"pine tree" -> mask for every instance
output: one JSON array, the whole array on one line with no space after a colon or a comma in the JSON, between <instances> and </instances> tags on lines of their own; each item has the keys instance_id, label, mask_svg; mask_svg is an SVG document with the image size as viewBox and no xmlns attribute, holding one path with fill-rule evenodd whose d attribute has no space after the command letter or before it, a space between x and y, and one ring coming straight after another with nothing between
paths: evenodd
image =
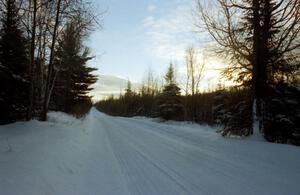
<instances>
[{"instance_id":1,"label":"pine tree","mask_svg":"<svg viewBox=\"0 0 300 195\"><path fill-rule=\"evenodd\" d=\"M218 20L219 16L215 17L211 15L204 9L202 0L198 0L200 14L208 31L221 47L217 53L228 59L229 65L224 74L230 79L234 79L243 85L247 90L251 90L252 103L256 106L255 110L260 124L260 130L265 132L265 119L271 110L267 110L270 106L267 100L272 93L272 90L276 88L275 86L282 82L289 83L299 77L300 46L299 41L300 39L299 0L286 0L282 1L272 0L250 0L236 1L218 0L221 10L222 20ZM246 106L243 108L250 108L250 106ZM250 119L246 119L248 124Z\"/></svg>"},{"instance_id":2,"label":"pine tree","mask_svg":"<svg viewBox=\"0 0 300 195\"><path fill-rule=\"evenodd\" d=\"M125 90L125 97L128 96L126 97L131 97L133 94L132 87L132 85L129 79L127 82L127 88Z\"/></svg>"},{"instance_id":3,"label":"pine tree","mask_svg":"<svg viewBox=\"0 0 300 195\"><path fill-rule=\"evenodd\" d=\"M225 106L227 91L224 89L218 89L220 90L216 91L216 95L214 96L213 109L212 107L213 113L213 119L215 124L220 125L224 124L225 122L226 108L226 104Z\"/></svg>"},{"instance_id":4,"label":"pine tree","mask_svg":"<svg viewBox=\"0 0 300 195\"><path fill-rule=\"evenodd\" d=\"M178 120L183 120L184 107L180 96L180 88L177 86L174 73L174 69L172 64L171 63L165 76L166 85L165 83L165 85L161 95L160 94L158 102L159 110L159 116L164 119L167 120L173 120L171 119Z\"/></svg>"},{"instance_id":5,"label":"pine tree","mask_svg":"<svg viewBox=\"0 0 300 195\"><path fill-rule=\"evenodd\" d=\"M124 97L123 94L120 98L121 101L123 105L122 107L124 108L123 115L128 117L135 116L137 115L139 111L138 111L141 106L140 103L140 96L136 92L132 90L132 85L129 79L127 82L127 88L126 86Z\"/></svg>"},{"instance_id":6,"label":"pine tree","mask_svg":"<svg viewBox=\"0 0 300 195\"><path fill-rule=\"evenodd\" d=\"M291 143L296 145L300 145L300 101L299 96L300 98L300 92L299 88L289 84L281 83L272 90L270 95L267 99L266 110L268 111L265 117L264 123L265 127L264 135L267 140L272 142L285 143Z\"/></svg>"},{"instance_id":7,"label":"pine tree","mask_svg":"<svg viewBox=\"0 0 300 195\"><path fill-rule=\"evenodd\" d=\"M26 107L28 103L28 62L26 46L26 41L24 37L21 29L19 12L16 6L16 0L5 0L5 9L1 15L1 20L2 26L0 34L0 94L0 104L1 106L0 123L10 122L24 118L26 113Z\"/></svg>"},{"instance_id":8,"label":"pine tree","mask_svg":"<svg viewBox=\"0 0 300 195\"><path fill-rule=\"evenodd\" d=\"M90 86L96 82L97 80L96 76L91 73L97 69L86 66L87 62L91 59L88 48L82 46L82 36L78 30L75 22L70 22L67 27L60 42L59 46L56 51L55 68L57 71L57 77L56 82L53 93L53 100L51 105L53 109L60 110L69 113L75 113L76 112L86 105L91 105L91 98L88 93L93 89Z\"/></svg>"},{"instance_id":9,"label":"pine tree","mask_svg":"<svg viewBox=\"0 0 300 195\"><path fill-rule=\"evenodd\" d=\"M226 89L221 89L217 91L214 98L213 115L215 124L222 125L223 129L221 131L223 136L228 136L232 135L245 136L252 134L252 102L251 93L249 89L244 89L234 88L236 87L225 90Z\"/></svg>"},{"instance_id":10,"label":"pine tree","mask_svg":"<svg viewBox=\"0 0 300 195\"><path fill-rule=\"evenodd\" d=\"M223 120L224 130L223 128L222 135L225 136L235 135L242 136L248 136L252 134L253 133L252 128L252 103L251 92L247 89L231 88L227 93L225 99L225 106Z\"/></svg>"}]
</instances>

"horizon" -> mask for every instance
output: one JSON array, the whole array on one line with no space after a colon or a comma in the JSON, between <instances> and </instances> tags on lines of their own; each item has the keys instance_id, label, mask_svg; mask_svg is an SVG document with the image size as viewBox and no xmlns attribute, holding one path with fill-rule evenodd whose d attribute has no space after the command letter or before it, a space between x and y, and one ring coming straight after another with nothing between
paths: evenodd
<instances>
[{"instance_id":1,"label":"horizon","mask_svg":"<svg viewBox=\"0 0 300 195\"><path fill-rule=\"evenodd\" d=\"M183 80L186 73L185 56L185 50L189 47L195 47L199 53L203 52L209 45L212 41L211 37L206 33L196 33L195 20L192 13L194 9L195 4L194 0L165 0L161 1L155 0L143 0L136 2L117 2L117 0L102 0L98 1L94 1L97 10L104 11L103 22L103 28L93 32L88 42L93 54L97 57L88 63L94 67L98 68L97 74L100 78L101 75L110 75L135 82L140 83L144 80L150 69L155 77L162 78L165 73L170 62L174 64L177 71L179 83ZM206 91L216 87L220 79L220 69L225 66L221 60L211 55L205 55L206 62L204 76L200 84L200 91ZM91 94L97 99L101 99L100 89L95 89ZM200 53L198 61L204 61ZM111 94L115 94L116 88L113 88ZM134 5L134 12L131 11ZM121 90L125 91L121 86Z\"/></svg>"}]
</instances>

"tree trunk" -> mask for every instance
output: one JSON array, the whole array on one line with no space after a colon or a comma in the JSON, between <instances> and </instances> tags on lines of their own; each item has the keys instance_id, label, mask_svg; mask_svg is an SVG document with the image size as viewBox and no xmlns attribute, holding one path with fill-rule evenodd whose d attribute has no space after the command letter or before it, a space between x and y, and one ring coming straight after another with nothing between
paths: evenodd
<instances>
[{"instance_id":1,"label":"tree trunk","mask_svg":"<svg viewBox=\"0 0 300 195\"><path fill-rule=\"evenodd\" d=\"M55 44L57 36L57 30L59 22L60 12L61 0L58 0L57 5L56 15L54 28L53 31L52 41L50 55L49 63L48 68L46 86L44 100L43 108L42 113L41 119L42 121L46 121L47 119L47 114L49 106L50 98L51 98L52 86L54 82L51 81L53 71L54 67L53 60L54 60L54 56ZM54 77L53 79L55 79Z\"/></svg>"},{"instance_id":2,"label":"tree trunk","mask_svg":"<svg viewBox=\"0 0 300 195\"><path fill-rule=\"evenodd\" d=\"M253 28L254 32L253 37L253 86L254 98L256 101L256 114L259 121L259 126L262 131L263 123L262 119L264 114L264 102L266 94L267 88L267 76L268 54L268 44L270 29L269 30L271 14L270 13L270 4L269 0L264 0L263 8L261 9L260 6L259 0L253 0ZM261 14L260 11L261 10Z\"/></svg>"},{"instance_id":3,"label":"tree trunk","mask_svg":"<svg viewBox=\"0 0 300 195\"><path fill-rule=\"evenodd\" d=\"M37 6L37 0L33 0L33 14L32 29L32 33L30 49L30 77L31 82L30 87L29 101L29 105L27 111L27 120L30 120L32 117L33 108L34 96L34 80L35 66L35 62L34 58L35 54L35 44L36 28L36 24Z\"/></svg>"}]
</instances>

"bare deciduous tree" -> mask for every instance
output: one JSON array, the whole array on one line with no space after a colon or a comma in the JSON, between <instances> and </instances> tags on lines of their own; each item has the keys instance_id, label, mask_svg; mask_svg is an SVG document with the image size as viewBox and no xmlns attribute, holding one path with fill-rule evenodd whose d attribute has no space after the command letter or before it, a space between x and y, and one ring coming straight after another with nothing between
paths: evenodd
<instances>
[{"instance_id":1,"label":"bare deciduous tree","mask_svg":"<svg viewBox=\"0 0 300 195\"><path fill-rule=\"evenodd\" d=\"M199 92L199 85L201 80L203 76L204 67L205 65L204 60L204 56L202 62L199 62L199 57L195 48L191 47L190 47L186 49L186 54L185 58L186 62L186 67L187 73L186 78L186 92L188 95L189 91L192 95L193 96L197 93Z\"/></svg>"},{"instance_id":2,"label":"bare deciduous tree","mask_svg":"<svg viewBox=\"0 0 300 195\"><path fill-rule=\"evenodd\" d=\"M257 114L260 115L263 105L264 99L267 95L267 88L269 84L280 82L286 82L295 72L299 71L300 58L299 53L300 44L299 40L300 30L300 4L299 0L248 0L244 1L234 0L217 0L218 14L212 13L205 8L205 4L202 0L197 0L199 17L201 22L197 26L208 31L218 45L217 53L228 61L229 65L223 73L228 79L233 79L251 88L253 92L253 100L257 100Z\"/></svg>"}]
</instances>

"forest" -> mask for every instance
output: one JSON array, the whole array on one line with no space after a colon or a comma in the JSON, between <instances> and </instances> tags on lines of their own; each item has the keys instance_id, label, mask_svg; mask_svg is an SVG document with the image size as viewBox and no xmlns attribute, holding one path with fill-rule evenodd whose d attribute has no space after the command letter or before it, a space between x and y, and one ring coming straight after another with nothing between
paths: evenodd
<instances>
[{"instance_id":1,"label":"forest","mask_svg":"<svg viewBox=\"0 0 300 195\"><path fill-rule=\"evenodd\" d=\"M229 195L300 195L300 163L300 0L92 0L0 0L0 195L38 195L43 194L64 195L85 194L112 195L196 195L202 194Z\"/></svg>"},{"instance_id":2,"label":"forest","mask_svg":"<svg viewBox=\"0 0 300 195\"><path fill-rule=\"evenodd\" d=\"M300 85L300 2L295 0L247 0L243 1L227 0L217 0L217 10L219 15L215 15L209 11L210 2L198 0L195 11L197 18L196 25L200 30L208 32L215 42L214 49L214 54L226 60L227 66L222 72L222 77L235 82L235 86L226 87L220 82L217 88L209 92L199 92L199 83L203 74L203 63L197 61L195 48L186 48L186 79L184 88L175 78L174 69L171 63L165 75L163 85L151 77L147 78L139 91L132 91L130 81L124 94L117 98L111 97L96 103L96 107L100 110L114 116L125 116L129 117L136 116L159 117L165 120L182 120L221 126L220 132L224 136L236 135L241 136L249 136L253 134L254 122L258 121L259 130L269 142L300 144Z\"/></svg>"},{"instance_id":3,"label":"forest","mask_svg":"<svg viewBox=\"0 0 300 195\"><path fill-rule=\"evenodd\" d=\"M196 19L193 21L200 32L208 32L213 40L214 55L226 60L226 67L222 72L222 77L234 82L235 86L225 86L221 81L218 87L208 92L201 91L199 85L203 76L203 68L204 64L198 61L196 49L192 47L186 49L186 80L184 85L178 83L174 66L171 62L161 84L150 76L138 91L132 90L130 81L128 81L126 92L118 97L111 97L94 104L101 111L114 116L124 116L129 117L136 116L159 117L163 120L169 120L190 121L202 124L217 125L221 127L220 131L223 136L252 136L255 121L259 122L259 130L268 141L300 145L300 10L300 2L296 0L247 0L243 1L233 0L217 0L215 9L220 14L216 15L209 11L211 7L209 1L197 0L195 4L194 13ZM87 64L94 57L90 49L85 45L85 41L95 29L101 27L101 18L103 13L97 13L91 3L81 0L2 0L0 7L1 11L0 52L0 123L5 124L19 121L35 119L46 121L48 110L65 112L80 117L85 115L93 105L90 92L98 77L95 73L96 68L91 67Z\"/></svg>"},{"instance_id":4,"label":"forest","mask_svg":"<svg viewBox=\"0 0 300 195\"><path fill-rule=\"evenodd\" d=\"M79 116L87 112L92 103L89 94L91 84L97 82L97 76L93 73L96 69L88 66L87 62L93 58L89 48L85 46L84 41L89 35L93 29L98 27L99 16L87 2L74 0L69 1L59 0L55 1L49 0L3 0L0 5L1 13L0 50L0 124L4 124L22 120L29 120L36 118L43 121L47 120L47 112L50 110L57 110L74 114Z\"/></svg>"}]
</instances>

